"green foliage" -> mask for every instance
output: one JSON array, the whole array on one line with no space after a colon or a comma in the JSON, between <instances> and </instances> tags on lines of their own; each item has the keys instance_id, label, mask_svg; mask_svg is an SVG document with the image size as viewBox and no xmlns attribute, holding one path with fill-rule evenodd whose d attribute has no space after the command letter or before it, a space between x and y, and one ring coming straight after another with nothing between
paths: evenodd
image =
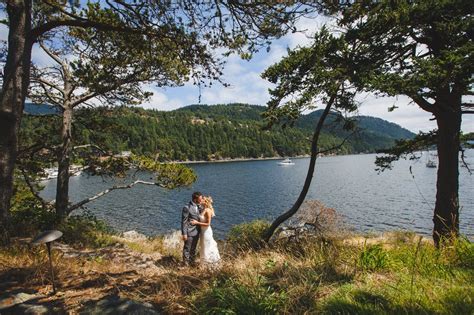
<instances>
[{"instance_id":1,"label":"green foliage","mask_svg":"<svg viewBox=\"0 0 474 315\"><path fill-rule=\"evenodd\" d=\"M472 265L472 244L464 239L438 250L432 244L422 241L416 242L416 238L405 239L402 243L398 235L386 249L382 249L380 245L364 246L361 253L355 250L354 255L346 258L356 258L361 266L363 260L367 268L357 276L358 281L339 286L332 294L318 304L318 313L329 314L378 314L382 313L397 314L471 314L474 310L474 289L470 284L474 279L474 271ZM379 273L380 269L384 269L384 274Z\"/></svg>"},{"instance_id":2,"label":"green foliage","mask_svg":"<svg viewBox=\"0 0 474 315\"><path fill-rule=\"evenodd\" d=\"M12 198L10 212L11 217L12 233L13 236L24 236L32 237L40 231L51 229L57 221L57 218L52 209L46 208L39 201L31 192L24 181L17 177L14 184L14 192Z\"/></svg>"},{"instance_id":3,"label":"green foliage","mask_svg":"<svg viewBox=\"0 0 474 315\"><path fill-rule=\"evenodd\" d=\"M263 240L263 236L266 231L270 226L270 222L259 220L254 221L233 226L230 230L228 234L227 239L228 244L235 248L243 251L248 250L258 249L265 245Z\"/></svg>"},{"instance_id":4,"label":"green foliage","mask_svg":"<svg viewBox=\"0 0 474 315\"><path fill-rule=\"evenodd\" d=\"M436 145L437 141L437 132L438 131L434 130L426 133L421 132L412 139L407 139L397 140L394 146L388 149L384 150L380 150L379 153L384 153L384 156L377 156L375 163L377 167L376 170L381 171L392 168L392 163L402 158L408 158L412 160L418 158L416 153L423 150L427 150L432 147Z\"/></svg>"},{"instance_id":5,"label":"green foliage","mask_svg":"<svg viewBox=\"0 0 474 315\"><path fill-rule=\"evenodd\" d=\"M280 313L288 299L287 295L283 292L278 292L266 283L262 277L258 277L255 282L250 285L243 284L236 280L230 279L217 281L206 291L197 295L197 299L195 305L197 313L204 314L276 314Z\"/></svg>"},{"instance_id":6,"label":"green foliage","mask_svg":"<svg viewBox=\"0 0 474 315\"><path fill-rule=\"evenodd\" d=\"M464 237L460 237L452 240L452 244L442 249L447 258L451 265L472 269L474 269L474 244Z\"/></svg>"},{"instance_id":7,"label":"green foliage","mask_svg":"<svg viewBox=\"0 0 474 315\"><path fill-rule=\"evenodd\" d=\"M314 109L316 102L322 102L325 106L328 104L335 109L353 113L357 108L357 103L354 98L355 94L358 90L356 86L351 86L350 78L352 74L351 67L354 47L347 44L343 37L332 34L324 25L314 36L311 46L298 48L288 51L288 55L280 61L266 69L262 76L272 83L276 84L276 87L270 90L271 99L268 103L268 108L264 115L269 125L277 124L290 125L306 110Z\"/></svg>"},{"instance_id":8,"label":"green foliage","mask_svg":"<svg viewBox=\"0 0 474 315\"><path fill-rule=\"evenodd\" d=\"M366 246L360 254L358 261L358 265L364 270L373 271L384 269L388 266L388 256L380 244L375 244L377 245L372 245Z\"/></svg>"},{"instance_id":9,"label":"green foliage","mask_svg":"<svg viewBox=\"0 0 474 315\"><path fill-rule=\"evenodd\" d=\"M33 237L43 230L56 229L60 230L63 234L61 241L74 245L84 247L102 247L115 242L109 237L114 231L104 223L89 212L85 212L80 215L70 216L61 222L60 218L56 215L52 206L47 204L43 205L31 192L23 181L17 178L15 182L11 211L12 236Z\"/></svg>"},{"instance_id":10,"label":"green foliage","mask_svg":"<svg viewBox=\"0 0 474 315\"><path fill-rule=\"evenodd\" d=\"M63 232L63 236L60 241L80 247L98 248L110 245L116 242L109 236L114 232L105 222L98 219L92 214L89 212L85 212L80 215L69 216L57 226L57 229Z\"/></svg>"},{"instance_id":11,"label":"green foliage","mask_svg":"<svg viewBox=\"0 0 474 315\"><path fill-rule=\"evenodd\" d=\"M194 105L170 112L161 112L136 108L108 108L84 109L77 112L73 130L73 138L76 145L91 143L97 145L107 151L117 153L130 150L137 155L144 155L161 162L173 160L216 160L232 158L250 158L305 155L310 153L310 138L316 113L301 117L301 123L284 129L277 127L267 131L263 130L264 122L261 117L265 107L239 104L210 106ZM342 154L356 152L373 152L378 149L385 148L393 144L395 138L367 126L368 130L359 137L350 137L344 145L334 152ZM27 116L23 121L22 133L27 137L26 142L32 142L35 136L33 130L41 130L53 126L46 122L48 118ZM321 150L326 150L338 146L348 134L337 134L334 125L328 125L319 140ZM74 152L73 158L76 162L83 158L87 150L78 150ZM403 130L397 127L402 137ZM95 150L95 155L104 154ZM115 130L122 130L118 134ZM364 123L361 127L366 128ZM47 139L46 135L42 138Z\"/></svg>"},{"instance_id":12,"label":"green foliage","mask_svg":"<svg viewBox=\"0 0 474 315\"><path fill-rule=\"evenodd\" d=\"M189 185L195 182L197 178L197 176L193 169L181 164L161 163L155 161L149 158L144 157L132 156L132 158L135 168L139 170L143 170L153 172L155 175L155 183L161 187L171 189L175 188Z\"/></svg>"},{"instance_id":13,"label":"green foliage","mask_svg":"<svg viewBox=\"0 0 474 315\"><path fill-rule=\"evenodd\" d=\"M421 151L431 149L436 146L438 139L438 130L433 130L428 132L419 132L413 139L400 139L395 141L395 145L387 149L378 150L378 153L383 153L384 155L376 157L375 165L377 166L376 171L382 171L392 168L392 163L402 158L407 159L414 160L418 159L421 155L417 154ZM468 140L472 140L472 133L465 134L461 133L460 138L462 146L466 148L471 148L472 144L469 144ZM461 146L459 150L463 150Z\"/></svg>"}]
</instances>

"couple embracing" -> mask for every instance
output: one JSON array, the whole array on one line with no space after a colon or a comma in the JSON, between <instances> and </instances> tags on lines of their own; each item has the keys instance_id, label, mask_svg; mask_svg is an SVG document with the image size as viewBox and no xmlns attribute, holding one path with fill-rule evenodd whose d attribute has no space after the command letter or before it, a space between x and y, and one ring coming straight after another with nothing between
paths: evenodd
<instances>
[{"instance_id":1,"label":"couple embracing","mask_svg":"<svg viewBox=\"0 0 474 315\"><path fill-rule=\"evenodd\" d=\"M209 196L204 196L199 192L194 192L192 196L192 200L183 208L182 213L181 227L182 237L184 241L183 254L183 261L185 265L194 264L196 256L196 249L199 242L199 256L201 264L215 264L219 262L220 257L216 241L214 240L211 225L211 220L214 216L213 199Z\"/></svg>"}]
</instances>

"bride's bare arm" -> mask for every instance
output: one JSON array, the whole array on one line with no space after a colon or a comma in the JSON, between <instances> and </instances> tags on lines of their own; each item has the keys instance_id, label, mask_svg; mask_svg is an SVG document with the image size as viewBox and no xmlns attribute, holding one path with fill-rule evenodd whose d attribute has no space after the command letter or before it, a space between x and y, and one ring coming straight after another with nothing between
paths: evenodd
<instances>
[{"instance_id":1,"label":"bride's bare arm","mask_svg":"<svg viewBox=\"0 0 474 315\"><path fill-rule=\"evenodd\" d=\"M203 214L204 216L204 222L202 222L195 220L191 220L191 224L196 225L205 226L209 226L211 222L211 216L209 211L207 210L205 210Z\"/></svg>"}]
</instances>

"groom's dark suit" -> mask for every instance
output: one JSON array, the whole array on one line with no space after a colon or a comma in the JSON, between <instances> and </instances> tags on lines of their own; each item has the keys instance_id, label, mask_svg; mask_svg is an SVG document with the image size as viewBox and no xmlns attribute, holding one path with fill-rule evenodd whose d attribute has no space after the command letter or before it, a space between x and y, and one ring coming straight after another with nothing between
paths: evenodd
<instances>
[{"instance_id":1,"label":"groom's dark suit","mask_svg":"<svg viewBox=\"0 0 474 315\"><path fill-rule=\"evenodd\" d=\"M196 253L196 249L199 238L200 230L200 225L193 225L189 222L194 219L195 220L200 221L200 217L201 207L192 201L183 208L182 212L181 229L182 235L186 235L187 239L184 244L183 251L183 260L185 264L193 263L195 259Z\"/></svg>"}]
</instances>

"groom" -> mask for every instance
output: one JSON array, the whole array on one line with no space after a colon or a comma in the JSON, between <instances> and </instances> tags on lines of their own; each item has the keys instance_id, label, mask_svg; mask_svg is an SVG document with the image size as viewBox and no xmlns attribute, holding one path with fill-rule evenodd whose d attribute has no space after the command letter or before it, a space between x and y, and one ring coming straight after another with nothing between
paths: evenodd
<instances>
[{"instance_id":1,"label":"groom","mask_svg":"<svg viewBox=\"0 0 474 315\"><path fill-rule=\"evenodd\" d=\"M185 265L193 264L195 259L196 254L196 250L197 244L199 239L200 229L199 225L192 225L190 220L195 220L200 221L199 215L202 210L201 204L203 200L203 195L199 192L194 192L192 195L192 200L184 208L183 206L182 215L181 225L182 239L184 240L183 255L183 261Z\"/></svg>"}]
</instances>

